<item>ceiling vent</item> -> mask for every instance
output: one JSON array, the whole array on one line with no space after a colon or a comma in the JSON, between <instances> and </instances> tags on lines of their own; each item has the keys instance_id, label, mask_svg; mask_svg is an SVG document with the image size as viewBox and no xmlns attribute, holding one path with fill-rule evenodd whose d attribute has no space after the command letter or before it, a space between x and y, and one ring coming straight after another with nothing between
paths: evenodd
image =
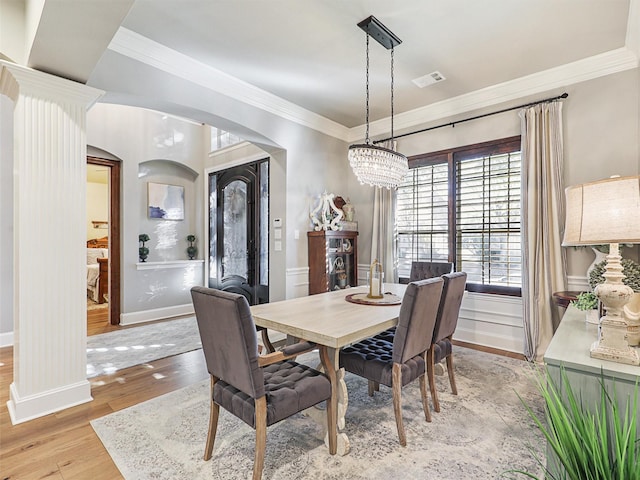
<instances>
[{"instance_id":1,"label":"ceiling vent","mask_svg":"<svg viewBox=\"0 0 640 480\"><path fill-rule=\"evenodd\" d=\"M418 78L412 80L412 82L421 88L443 81L446 79L439 71L434 71L434 72Z\"/></svg>"}]
</instances>

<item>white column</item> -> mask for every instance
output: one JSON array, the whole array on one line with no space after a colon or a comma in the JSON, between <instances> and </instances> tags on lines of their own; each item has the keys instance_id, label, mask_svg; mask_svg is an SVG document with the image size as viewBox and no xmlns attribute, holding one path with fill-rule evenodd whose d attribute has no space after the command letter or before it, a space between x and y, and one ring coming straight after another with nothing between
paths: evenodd
<instances>
[{"instance_id":1,"label":"white column","mask_svg":"<svg viewBox=\"0 0 640 480\"><path fill-rule=\"evenodd\" d=\"M8 407L12 422L19 423L91 400L90 385L86 378L86 240L85 236L86 186L86 110L103 92L90 87L9 63L0 61L0 92L13 100L14 113L13 160L14 171L13 196L14 375Z\"/></svg>"}]
</instances>

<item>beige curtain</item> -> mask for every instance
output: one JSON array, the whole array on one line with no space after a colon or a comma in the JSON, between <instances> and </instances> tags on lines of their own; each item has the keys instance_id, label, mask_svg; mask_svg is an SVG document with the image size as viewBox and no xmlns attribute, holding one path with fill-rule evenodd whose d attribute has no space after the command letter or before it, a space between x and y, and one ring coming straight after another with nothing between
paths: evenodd
<instances>
[{"instance_id":1,"label":"beige curtain","mask_svg":"<svg viewBox=\"0 0 640 480\"><path fill-rule=\"evenodd\" d=\"M396 190L382 187L374 187L373 221L371 251L371 262L377 260L381 263L384 274L384 281L388 283L398 283L398 278L396 252L395 209L396 203ZM391 149L396 146L389 141L380 146Z\"/></svg>"},{"instance_id":2,"label":"beige curtain","mask_svg":"<svg viewBox=\"0 0 640 480\"><path fill-rule=\"evenodd\" d=\"M396 256L395 213L395 208L396 194L395 190L382 187L374 187L374 203L372 236L371 251L371 262L377 259L381 263L384 274L384 281L388 283L398 283L398 278Z\"/></svg>"},{"instance_id":3,"label":"beige curtain","mask_svg":"<svg viewBox=\"0 0 640 480\"><path fill-rule=\"evenodd\" d=\"M561 246L564 217L563 164L562 102L553 102L537 105L520 111L522 131L522 160L523 266L522 291L525 340L525 355L531 361L542 361L544 353L559 323L558 312L552 297L553 292L566 290L566 266L565 253Z\"/></svg>"}]
</instances>

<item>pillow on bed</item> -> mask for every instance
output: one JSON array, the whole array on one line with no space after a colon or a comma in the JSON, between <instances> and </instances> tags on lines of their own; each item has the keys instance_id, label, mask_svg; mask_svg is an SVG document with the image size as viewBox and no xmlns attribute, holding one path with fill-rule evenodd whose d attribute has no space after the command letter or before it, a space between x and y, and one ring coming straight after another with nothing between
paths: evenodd
<instances>
[{"instance_id":1,"label":"pillow on bed","mask_svg":"<svg viewBox=\"0 0 640 480\"><path fill-rule=\"evenodd\" d=\"M103 257L103 249L93 248L87 248L87 264L89 265L94 264L98 264L97 259Z\"/></svg>"}]
</instances>

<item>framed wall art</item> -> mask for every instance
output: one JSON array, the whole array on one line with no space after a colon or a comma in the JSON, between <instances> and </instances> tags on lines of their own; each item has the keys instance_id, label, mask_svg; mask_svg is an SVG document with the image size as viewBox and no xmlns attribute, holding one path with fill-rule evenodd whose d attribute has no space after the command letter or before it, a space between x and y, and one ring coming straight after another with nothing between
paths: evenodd
<instances>
[{"instance_id":1,"label":"framed wall art","mask_svg":"<svg viewBox=\"0 0 640 480\"><path fill-rule=\"evenodd\" d=\"M184 220L184 187L172 185L148 182L148 215L150 219Z\"/></svg>"}]
</instances>

